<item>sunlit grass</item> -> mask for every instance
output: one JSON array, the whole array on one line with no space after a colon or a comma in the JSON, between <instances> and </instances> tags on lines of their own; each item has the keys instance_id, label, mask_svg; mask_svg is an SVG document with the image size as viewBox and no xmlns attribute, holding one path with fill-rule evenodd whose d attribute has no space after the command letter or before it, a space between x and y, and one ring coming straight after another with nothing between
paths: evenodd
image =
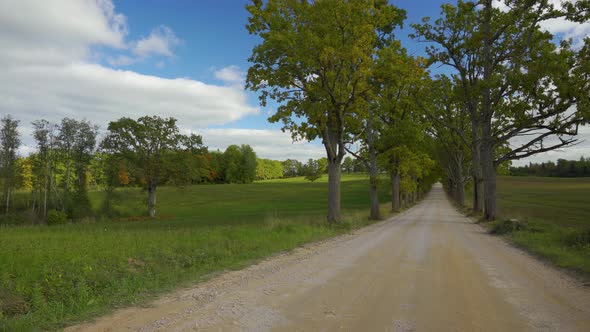
<instances>
[{"instance_id":1,"label":"sunlit grass","mask_svg":"<svg viewBox=\"0 0 590 332\"><path fill-rule=\"evenodd\" d=\"M163 187L158 190L158 218L154 220L135 217L144 215L146 193L137 188L120 189L112 197L115 209L121 217L113 221L91 222L54 226L18 226L0 227L0 325L0 330L12 331L40 329L55 329L71 322L101 314L115 307L144 302L152 296L186 283L202 279L216 271L238 268L276 252L292 249L304 243L330 237L367 224L368 206L368 181L362 175L345 176L342 186L342 202L346 221L337 226L328 226L325 221L327 193L326 182L307 183L300 180L257 183L246 185L204 185L181 188ZM103 192L92 192L91 197L94 207L98 209L104 196ZM383 203L388 200L387 186L383 185L381 196Z\"/></svg>"},{"instance_id":2,"label":"sunlit grass","mask_svg":"<svg viewBox=\"0 0 590 332\"><path fill-rule=\"evenodd\" d=\"M577 271L590 277L590 178L560 178L538 177L498 177L498 221L488 225L493 228L504 220L514 218L523 221L526 227L522 230L510 232L506 235L517 245L531 252L549 260L558 266Z\"/></svg>"}]
</instances>

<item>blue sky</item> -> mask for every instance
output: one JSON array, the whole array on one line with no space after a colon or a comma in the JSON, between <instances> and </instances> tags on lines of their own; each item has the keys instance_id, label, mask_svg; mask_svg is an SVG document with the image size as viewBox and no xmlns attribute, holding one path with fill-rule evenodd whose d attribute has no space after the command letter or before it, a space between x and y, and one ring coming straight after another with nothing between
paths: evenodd
<instances>
[{"instance_id":1,"label":"blue sky","mask_svg":"<svg viewBox=\"0 0 590 332\"><path fill-rule=\"evenodd\" d=\"M245 0L92 0L88 1L68 0L39 1L35 0L8 0L0 2L0 40L4 41L0 53L0 111L20 119L24 145L20 153L25 154L35 150L29 123L42 117L57 124L63 117L85 118L105 129L108 122L123 116L136 117L155 114L178 118L181 129L202 134L205 142L212 149L223 149L230 144L251 144L260 157L278 159L294 158L301 160L323 156L325 152L318 143L292 142L289 134L280 132L280 124L268 124L267 118L274 105L262 110L255 95L243 89L243 76L249 66L247 59L257 39L246 31L247 16ZM421 55L425 46L406 37L412 30L408 25L426 16L437 18L442 1L420 1L400 0L393 3L407 11L408 18L398 36L411 54ZM582 37L590 33L590 24L576 27L556 21L548 30ZM589 151L589 145L582 145L562 155L545 155L537 158L577 157Z\"/></svg>"},{"instance_id":2,"label":"blue sky","mask_svg":"<svg viewBox=\"0 0 590 332\"><path fill-rule=\"evenodd\" d=\"M223 84L223 81L215 77L215 71L230 66L236 66L239 71L246 72L249 65L247 60L254 45L258 43L258 38L249 34L245 28L248 18L248 13L244 8L249 1L239 0L209 0L191 1L187 0L175 1L151 0L144 1L134 0L130 1L115 1L116 8L127 16L129 28L129 39L139 39L148 35L154 26L164 25L170 28L182 42L175 49L175 56L170 59L154 59L125 66L129 69L147 74L171 78L186 77L214 84ZM445 1L405 1L396 2L397 6L406 10L408 16L403 30L399 32L399 37L411 54L423 54L423 45L409 38L408 35L412 30L409 25L414 22L418 22L425 16L438 17L440 5ZM232 127L261 129L268 128L280 128L280 124L271 124L267 122L267 112L262 112L258 115L252 115L231 123L212 127ZM256 95L248 93L251 105L257 105L258 101Z\"/></svg>"}]
</instances>

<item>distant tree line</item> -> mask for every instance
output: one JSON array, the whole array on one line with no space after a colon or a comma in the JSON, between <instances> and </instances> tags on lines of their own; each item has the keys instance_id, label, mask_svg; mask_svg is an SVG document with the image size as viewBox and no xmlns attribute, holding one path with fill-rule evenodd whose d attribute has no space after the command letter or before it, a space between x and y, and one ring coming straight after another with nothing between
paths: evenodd
<instances>
[{"instance_id":1,"label":"distant tree line","mask_svg":"<svg viewBox=\"0 0 590 332\"><path fill-rule=\"evenodd\" d=\"M578 160L571 160L559 159L555 162L529 163L528 165L510 168L510 175L517 176L529 176L552 177L590 177L590 159L582 157Z\"/></svg>"},{"instance_id":2,"label":"distant tree line","mask_svg":"<svg viewBox=\"0 0 590 332\"><path fill-rule=\"evenodd\" d=\"M250 145L230 145L223 151L210 151L203 144L201 136L194 134L184 135L179 132L175 119L145 116L138 119L123 118L109 123L107 132L103 139L99 139L99 128L88 121L64 118L57 124L42 119L32 122L36 151L26 156L19 156L17 152L21 144L18 121L8 115L0 120L0 182L2 195L0 206L5 214L0 223L9 222L26 211L34 222L63 222L102 214L108 216L113 214L113 191L120 187L140 187L147 191L147 214L155 217L157 202L157 187L164 185L183 186L197 184L250 183L255 181L297 176L305 176L314 181L327 171L327 158L311 159L305 164L293 159L282 161L258 158ZM88 194L89 189L106 191L99 211L93 211ZM348 157L343 165L343 172L363 171L362 165Z\"/></svg>"}]
</instances>

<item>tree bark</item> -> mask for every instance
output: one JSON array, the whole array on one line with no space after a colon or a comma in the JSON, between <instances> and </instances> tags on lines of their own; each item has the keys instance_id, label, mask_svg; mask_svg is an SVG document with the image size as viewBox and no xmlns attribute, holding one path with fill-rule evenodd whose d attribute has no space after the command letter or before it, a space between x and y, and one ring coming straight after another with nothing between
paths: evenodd
<instances>
[{"instance_id":1,"label":"tree bark","mask_svg":"<svg viewBox=\"0 0 590 332\"><path fill-rule=\"evenodd\" d=\"M484 195L484 220L489 221L494 220L496 216L496 171L494 166L493 155L493 148L490 146L485 146L482 152L482 156L485 194Z\"/></svg>"},{"instance_id":2,"label":"tree bark","mask_svg":"<svg viewBox=\"0 0 590 332\"><path fill-rule=\"evenodd\" d=\"M149 187L148 188L148 213L149 217L155 217L156 213L156 186L151 186Z\"/></svg>"},{"instance_id":3,"label":"tree bark","mask_svg":"<svg viewBox=\"0 0 590 332\"><path fill-rule=\"evenodd\" d=\"M400 209L400 177L398 173L393 173L389 176L391 177L392 195L392 211L397 213Z\"/></svg>"},{"instance_id":4,"label":"tree bark","mask_svg":"<svg viewBox=\"0 0 590 332\"><path fill-rule=\"evenodd\" d=\"M484 22L483 55L484 71L483 76L485 84L482 93L482 123L482 135L481 158L484 183L484 219L490 221L495 218L496 208L496 177L494 163L494 146L492 138L492 124L493 112L491 102L491 89L489 85L491 78L492 65L491 60L491 27L492 0L486 0L484 6Z\"/></svg>"},{"instance_id":5,"label":"tree bark","mask_svg":"<svg viewBox=\"0 0 590 332\"><path fill-rule=\"evenodd\" d=\"M458 153L458 154L454 156L455 163L454 168L454 176L455 188L454 197L458 205L462 207L464 206L465 201L463 169L463 157L462 153Z\"/></svg>"},{"instance_id":6,"label":"tree bark","mask_svg":"<svg viewBox=\"0 0 590 332\"><path fill-rule=\"evenodd\" d=\"M369 218L372 220L379 220L380 218L380 213L378 196L377 175L375 174L371 174L370 177L370 214Z\"/></svg>"},{"instance_id":7,"label":"tree bark","mask_svg":"<svg viewBox=\"0 0 590 332\"><path fill-rule=\"evenodd\" d=\"M341 166L338 159L335 160L330 158L328 160L328 212L327 219L329 223L335 223L341 221L341 193L340 189L341 171Z\"/></svg>"},{"instance_id":8,"label":"tree bark","mask_svg":"<svg viewBox=\"0 0 590 332\"><path fill-rule=\"evenodd\" d=\"M44 190L44 198L43 215L43 219L46 220L47 214L48 195L49 187L49 181L50 167L48 163L47 165L45 177Z\"/></svg>"},{"instance_id":9,"label":"tree bark","mask_svg":"<svg viewBox=\"0 0 590 332\"><path fill-rule=\"evenodd\" d=\"M377 164L376 153L374 143L374 136L372 120L372 113L370 113L369 118L367 122L367 142L369 153L369 160L370 182L370 214L369 219L374 220L380 220L380 214L377 183Z\"/></svg>"},{"instance_id":10,"label":"tree bark","mask_svg":"<svg viewBox=\"0 0 590 332\"><path fill-rule=\"evenodd\" d=\"M472 157L472 164L473 169L472 173L473 185L473 211L478 213L483 210L483 196L484 192L483 183L483 177L481 163L481 157L480 159L481 152L479 140L479 125L476 121L472 121L472 129L473 135L471 147Z\"/></svg>"},{"instance_id":11,"label":"tree bark","mask_svg":"<svg viewBox=\"0 0 590 332\"><path fill-rule=\"evenodd\" d=\"M69 159L69 152L68 154L68 159L66 162L66 176L65 191L64 204L64 208L67 212L68 211L70 203L70 187L71 167L71 163Z\"/></svg>"}]
</instances>

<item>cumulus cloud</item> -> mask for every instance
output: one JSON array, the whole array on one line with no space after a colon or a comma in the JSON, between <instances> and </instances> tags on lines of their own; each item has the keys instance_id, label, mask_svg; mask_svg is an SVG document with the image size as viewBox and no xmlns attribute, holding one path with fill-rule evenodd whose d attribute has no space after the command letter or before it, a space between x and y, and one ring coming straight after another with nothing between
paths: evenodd
<instances>
[{"instance_id":1,"label":"cumulus cloud","mask_svg":"<svg viewBox=\"0 0 590 332\"><path fill-rule=\"evenodd\" d=\"M206 84L198 81L183 78L169 79L140 74L132 71L116 70L95 64L79 62L64 66L45 66L5 68L0 78L0 109L19 115L28 121L40 117L56 120L65 116L86 117L98 123L105 123L123 116L137 117L146 114L156 114L175 117L187 124L202 126L227 123L238 119L246 115L258 113L258 109L247 105L246 96L241 89Z\"/></svg>"},{"instance_id":2,"label":"cumulus cloud","mask_svg":"<svg viewBox=\"0 0 590 332\"><path fill-rule=\"evenodd\" d=\"M249 144L257 154L259 158L265 158L279 160L292 159L296 159L300 161L305 161L310 158L319 158L325 156L325 150L322 145L299 141L293 142L290 133L277 130L270 130L248 129L226 128L219 129L205 129L196 132L203 135L204 143L212 150L218 149L222 151L228 146L234 144Z\"/></svg>"},{"instance_id":3,"label":"cumulus cloud","mask_svg":"<svg viewBox=\"0 0 590 332\"><path fill-rule=\"evenodd\" d=\"M142 58L145 58L154 55L159 55L167 57L173 57L173 48L181 43L181 41L169 27L162 25L152 30L152 31L148 37L143 38L134 43L133 49L133 53Z\"/></svg>"},{"instance_id":4,"label":"cumulus cloud","mask_svg":"<svg viewBox=\"0 0 590 332\"><path fill-rule=\"evenodd\" d=\"M226 67L214 71L214 76L218 79L228 84L241 84L244 80L245 73L241 71L239 67L234 65Z\"/></svg>"},{"instance_id":5,"label":"cumulus cloud","mask_svg":"<svg viewBox=\"0 0 590 332\"><path fill-rule=\"evenodd\" d=\"M0 52L0 65L4 66L16 64L58 64L69 63L73 59L88 58L91 45L122 49L126 48L124 39L127 33L126 21L124 16L115 12L113 4L109 1L104 0L90 1L71 1L63 0L47 1L17 0L11 1L0 1L0 38L2 45Z\"/></svg>"},{"instance_id":6,"label":"cumulus cloud","mask_svg":"<svg viewBox=\"0 0 590 332\"><path fill-rule=\"evenodd\" d=\"M251 114L259 113L258 109L248 104L247 96L241 87L214 85L186 78L169 79L123 70L118 70L96 63L100 56L98 50L110 49L125 50L130 43L126 42L127 29L125 16L116 12L110 0L59 0L51 1L15 0L11 1L0 1L0 73L0 112L11 115L20 120L23 127L27 127L32 120L43 118L55 122L66 116L81 119L85 118L105 128L107 123L123 116L136 117L147 115L173 116L186 126L204 126L225 124ZM135 44L132 52L137 56L173 56L172 48L180 42L173 32L164 26L160 26ZM124 55L106 60L113 65L130 63L134 59ZM31 147L33 143L29 136L23 135L24 143Z\"/></svg>"}]
</instances>

